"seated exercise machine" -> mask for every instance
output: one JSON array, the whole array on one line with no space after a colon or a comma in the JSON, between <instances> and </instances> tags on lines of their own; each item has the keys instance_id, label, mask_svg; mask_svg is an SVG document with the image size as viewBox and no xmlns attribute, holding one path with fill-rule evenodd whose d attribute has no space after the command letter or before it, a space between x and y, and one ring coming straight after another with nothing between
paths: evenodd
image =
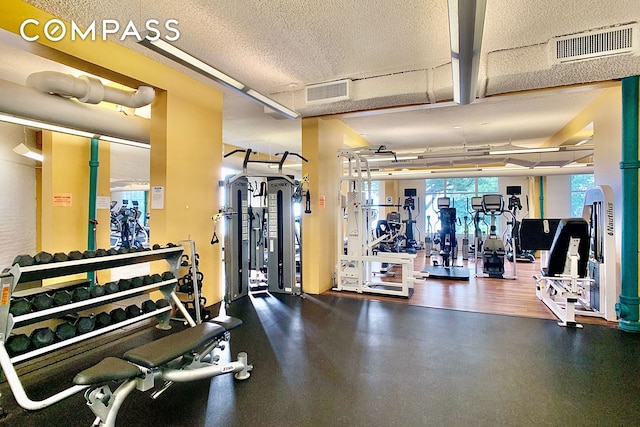
<instances>
[{"instance_id":1,"label":"seated exercise machine","mask_svg":"<svg viewBox=\"0 0 640 427\"><path fill-rule=\"evenodd\" d=\"M509 195L508 208L511 214L511 220L506 223L510 228L507 239L507 249L506 253L507 259L511 262L515 261L518 262L527 262L531 263L535 261L535 256L530 252L523 250L521 246L521 223L517 218L518 212L523 209L519 196L521 193L521 186L507 186L507 195Z\"/></svg>"},{"instance_id":2,"label":"seated exercise machine","mask_svg":"<svg viewBox=\"0 0 640 427\"><path fill-rule=\"evenodd\" d=\"M561 320L560 325L580 327L573 317L577 315L600 317L613 322L617 319L616 305L620 291L619 275L616 264L615 221L613 191L609 186L603 185L586 190L582 218L563 220L546 219L542 220L523 220L522 229L522 244L524 250L550 249L547 269L542 271L542 276L535 276L538 287L537 295ZM549 244L545 246L545 235L548 241L549 234L554 235L553 244L559 239L580 239L579 251L573 255L578 257L577 270L571 271L569 263L572 253L566 253L564 247L557 248ZM557 231L553 234L553 221L562 224L568 222L572 224L571 232L564 231L565 235L560 237L560 224ZM556 264L566 259L561 267Z\"/></svg>"},{"instance_id":3,"label":"seated exercise machine","mask_svg":"<svg viewBox=\"0 0 640 427\"><path fill-rule=\"evenodd\" d=\"M437 201L440 224L440 229L434 242L440 245L440 250L438 254L442 259L442 265L439 265L438 260L432 260L434 265L426 265L422 272L429 278L437 278L457 280L469 280L469 272L466 267L454 265L457 259L458 248L456 234L456 208L451 207L451 201L449 197L440 197ZM425 255L429 258L429 253Z\"/></svg>"},{"instance_id":4,"label":"seated exercise machine","mask_svg":"<svg viewBox=\"0 0 640 427\"><path fill-rule=\"evenodd\" d=\"M584 290L589 288L590 280L587 275L589 244L589 230L588 223L582 218L561 219L558 225L549 253L547 266L542 269L542 276L534 276L537 283L536 296L545 303L560 320L557 324L561 326L582 327L575 319L576 306L581 304Z\"/></svg>"}]
</instances>

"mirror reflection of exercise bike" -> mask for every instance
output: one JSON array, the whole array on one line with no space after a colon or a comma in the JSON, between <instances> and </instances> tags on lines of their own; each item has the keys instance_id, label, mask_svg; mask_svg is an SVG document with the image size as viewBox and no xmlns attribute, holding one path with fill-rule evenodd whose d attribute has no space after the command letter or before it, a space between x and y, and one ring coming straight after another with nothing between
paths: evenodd
<instances>
[{"instance_id":1,"label":"mirror reflection of exercise bike","mask_svg":"<svg viewBox=\"0 0 640 427\"><path fill-rule=\"evenodd\" d=\"M421 273L426 273L428 278L435 278L469 280L469 273L468 269L462 266L454 265L457 259L458 249L456 235L456 209L451 206L451 201L449 197L439 197L437 201L440 228L433 239L433 245L439 247L438 255L442 260L442 265L440 265L437 259L432 258L432 264L425 267Z\"/></svg>"},{"instance_id":2,"label":"mirror reflection of exercise bike","mask_svg":"<svg viewBox=\"0 0 640 427\"><path fill-rule=\"evenodd\" d=\"M140 248L148 246L148 230L141 224L140 220L142 213L140 210L138 201L132 201L132 206L130 209L128 200L123 200L119 210L113 211L118 202L111 201L111 210L110 233L111 247L118 248Z\"/></svg>"},{"instance_id":3,"label":"mirror reflection of exercise bike","mask_svg":"<svg viewBox=\"0 0 640 427\"><path fill-rule=\"evenodd\" d=\"M522 210L522 205L519 197L517 196L521 195L521 186L507 186L507 195L509 195L508 208L511 214L511 220L506 223L510 228L510 233L507 234L506 254L508 261L513 262L515 253L515 260L518 262L527 262L531 263L535 261L535 257L532 252L523 250L521 246L521 239L520 235L521 231L521 221L518 221L517 216L519 211Z\"/></svg>"}]
</instances>

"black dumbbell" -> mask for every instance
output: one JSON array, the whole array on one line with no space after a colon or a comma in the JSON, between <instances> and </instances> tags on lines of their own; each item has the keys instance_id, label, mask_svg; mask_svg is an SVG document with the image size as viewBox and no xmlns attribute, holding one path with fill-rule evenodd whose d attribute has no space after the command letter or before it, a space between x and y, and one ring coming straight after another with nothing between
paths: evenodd
<instances>
[{"instance_id":1,"label":"black dumbbell","mask_svg":"<svg viewBox=\"0 0 640 427\"><path fill-rule=\"evenodd\" d=\"M131 289L132 285L130 280L126 279L123 278L118 281L118 287L120 291L126 291Z\"/></svg>"},{"instance_id":2,"label":"black dumbbell","mask_svg":"<svg viewBox=\"0 0 640 427\"><path fill-rule=\"evenodd\" d=\"M72 297L71 293L66 290L58 290L60 291L56 291L53 295L53 301L55 306L61 306L67 304L68 304L72 301Z\"/></svg>"},{"instance_id":3,"label":"black dumbbell","mask_svg":"<svg viewBox=\"0 0 640 427\"><path fill-rule=\"evenodd\" d=\"M66 253L61 252L57 252L53 255L53 259L52 262L63 262L68 261L68 257Z\"/></svg>"},{"instance_id":4,"label":"black dumbbell","mask_svg":"<svg viewBox=\"0 0 640 427\"><path fill-rule=\"evenodd\" d=\"M77 332L76 327L73 323L65 322L58 325L55 330L55 334L60 341L63 341L75 337Z\"/></svg>"},{"instance_id":5,"label":"black dumbbell","mask_svg":"<svg viewBox=\"0 0 640 427\"><path fill-rule=\"evenodd\" d=\"M97 257L101 257L108 256L109 254L109 252L107 250L103 249L97 249L96 251L96 255Z\"/></svg>"},{"instance_id":6,"label":"black dumbbell","mask_svg":"<svg viewBox=\"0 0 640 427\"><path fill-rule=\"evenodd\" d=\"M117 282L109 282L105 284L104 287L106 294L113 294L119 292L119 287Z\"/></svg>"},{"instance_id":7,"label":"black dumbbell","mask_svg":"<svg viewBox=\"0 0 640 427\"><path fill-rule=\"evenodd\" d=\"M169 301L165 299L160 299L155 302L156 305L156 309L160 309L166 307L170 305Z\"/></svg>"},{"instance_id":8,"label":"black dumbbell","mask_svg":"<svg viewBox=\"0 0 640 427\"><path fill-rule=\"evenodd\" d=\"M25 298L20 298L11 301L10 308L10 313L14 316L18 316L26 314L32 311L31 302Z\"/></svg>"},{"instance_id":9,"label":"black dumbbell","mask_svg":"<svg viewBox=\"0 0 640 427\"><path fill-rule=\"evenodd\" d=\"M48 309L52 307L54 303L52 297L45 293L41 293L43 294L38 294L34 296L31 300L31 304L33 309L38 311Z\"/></svg>"},{"instance_id":10,"label":"black dumbbell","mask_svg":"<svg viewBox=\"0 0 640 427\"><path fill-rule=\"evenodd\" d=\"M154 281L153 276L147 275L142 278L143 280L143 284L145 285L149 285L154 283Z\"/></svg>"},{"instance_id":11,"label":"black dumbbell","mask_svg":"<svg viewBox=\"0 0 640 427\"><path fill-rule=\"evenodd\" d=\"M177 245L173 243L170 242L165 245L166 248L170 248L177 247Z\"/></svg>"},{"instance_id":12,"label":"black dumbbell","mask_svg":"<svg viewBox=\"0 0 640 427\"><path fill-rule=\"evenodd\" d=\"M78 287L72 290L72 298L73 302L83 301L89 299L90 297L90 291L88 287Z\"/></svg>"},{"instance_id":13,"label":"black dumbbell","mask_svg":"<svg viewBox=\"0 0 640 427\"><path fill-rule=\"evenodd\" d=\"M30 335L30 340L33 347L37 349L47 346L53 343L55 339L55 335L53 331L47 327L42 328L34 329Z\"/></svg>"},{"instance_id":14,"label":"black dumbbell","mask_svg":"<svg viewBox=\"0 0 640 427\"><path fill-rule=\"evenodd\" d=\"M89 288L89 292L91 297L94 298L101 297L105 295L106 291L103 285L94 285Z\"/></svg>"},{"instance_id":15,"label":"black dumbbell","mask_svg":"<svg viewBox=\"0 0 640 427\"><path fill-rule=\"evenodd\" d=\"M156 310L156 304L154 301L150 300L147 300L142 303L141 308L143 313L148 313L152 312Z\"/></svg>"},{"instance_id":16,"label":"black dumbbell","mask_svg":"<svg viewBox=\"0 0 640 427\"><path fill-rule=\"evenodd\" d=\"M96 252L92 250L85 250L83 253L83 258L88 259L95 258L96 256Z\"/></svg>"},{"instance_id":17,"label":"black dumbbell","mask_svg":"<svg viewBox=\"0 0 640 427\"><path fill-rule=\"evenodd\" d=\"M162 276L160 274L156 273L152 275L151 274L152 283L158 283L163 281Z\"/></svg>"},{"instance_id":18,"label":"black dumbbell","mask_svg":"<svg viewBox=\"0 0 640 427\"><path fill-rule=\"evenodd\" d=\"M35 261L33 257L29 255L18 255L14 260L12 265L18 264L21 267L25 267L29 266L34 265Z\"/></svg>"},{"instance_id":19,"label":"black dumbbell","mask_svg":"<svg viewBox=\"0 0 640 427\"><path fill-rule=\"evenodd\" d=\"M114 248L110 248L108 251L109 256L118 255L118 250Z\"/></svg>"},{"instance_id":20,"label":"black dumbbell","mask_svg":"<svg viewBox=\"0 0 640 427\"><path fill-rule=\"evenodd\" d=\"M121 308L115 308L117 309L113 309L110 313L112 323L118 323L123 321L127 319L127 316L125 310Z\"/></svg>"},{"instance_id":21,"label":"black dumbbell","mask_svg":"<svg viewBox=\"0 0 640 427\"><path fill-rule=\"evenodd\" d=\"M69 261L70 260L74 261L79 260L83 258L83 256L82 252L75 250L74 251L70 251L67 255Z\"/></svg>"},{"instance_id":22,"label":"black dumbbell","mask_svg":"<svg viewBox=\"0 0 640 427\"><path fill-rule=\"evenodd\" d=\"M98 313L95 317L95 327L96 329L105 327L110 325L112 322L110 314L105 312L100 312L102 313Z\"/></svg>"},{"instance_id":23,"label":"black dumbbell","mask_svg":"<svg viewBox=\"0 0 640 427\"><path fill-rule=\"evenodd\" d=\"M75 326L78 334L84 334L93 331L96 325L96 322L94 316L83 316L76 319Z\"/></svg>"},{"instance_id":24,"label":"black dumbbell","mask_svg":"<svg viewBox=\"0 0 640 427\"><path fill-rule=\"evenodd\" d=\"M128 306L125 309L125 313L127 317L128 318L132 318L140 316L141 312L140 308L137 305L133 304Z\"/></svg>"},{"instance_id":25,"label":"black dumbbell","mask_svg":"<svg viewBox=\"0 0 640 427\"><path fill-rule=\"evenodd\" d=\"M131 286L132 288L136 288L140 287L144 285L144 282L143 277L135 277L130 280Z\"/></svg>"},{"instance_id":26,"label":"black dumbbell","mask_svg":"<svg viewBox=\"0 0 640 427\"><path fill-rule=\"evenodd\" d=\"M50 253L43 251L37 253L34 257L35 264L45 264L49 263L53 261L53 257Z\"/></svg>"},{"instance_id":27,"label":"black dumbbell","mask_svg":"<svg viewBox=\"0 0 640 427\"><path fill-rule=\"evenodd\" d=\"M24 353L28 351L31 346L31 342L29 337L24 334L19 334L17 335L12 335L6 340L5 346L10 357Z\"/></svg>"},{"instance_id":28,"label":"black dumbbell","mask_svg":"<svg viewBox=\"0 0 640 427\"><path fill-rule=\"evenodd\" d=\"M163 281L166 281L171 280L175 278L175 276L172 271L167 271L163 273L161 277Z\"/></svg>"},{"instance_id":29,"label":"black dumbbell","mask_svg":"<svg viewBox=\"0 0 640 427\"><path fill-rule=\"evenodd\" d=\"M128 248L124 247L120 247L117 251L118 254L126 254L130 252Z\"/></svg>"},{"instance_id":30,"label":"black dumbbell","mask_svg":"<svg viewBox=\"0 0 640 427\"><path fill-rule=\"evenodd\" d=\"M162 246L156 243L156 245L155 243L152 247L153 250L158 250L163 248Z\"/></svg>"}]
</instances>

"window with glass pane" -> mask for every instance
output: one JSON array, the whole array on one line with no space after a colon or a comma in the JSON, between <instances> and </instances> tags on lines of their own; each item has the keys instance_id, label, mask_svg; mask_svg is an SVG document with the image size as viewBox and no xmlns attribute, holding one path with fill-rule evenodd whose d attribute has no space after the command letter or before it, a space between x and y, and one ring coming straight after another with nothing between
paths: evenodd
<instances>
[{"instance_id":1,"label":"window with glass pane","mask_svg":"<svg viewBox=\"0 0 640 427\"><path fill-rule=\"evenodd\" d=\"M571 176L571 213L572 217L581 217L584 201L584 196L587 190L594 186L594 174L580 174Z\"/></svg>"},{"instance_id":2,"label":"window with glass pane","mask_svg":"<svg viewBox=\"0 0 640 427\"><path fill-rule=\"evenodd\" d=\"M472 217L471 198L485 194L494 193L498 192L498 177L484 177L480 178L460 178L438 179L426 179L425 204L427 229L434 233L438 228L437 224L439 220L437 205L437 199L441 197L450 197L451 206L456 208L457 223L459 227L459 232L464 232L465 218L469 229L469 233L473 233L474 229L472 221Z\"/></svg>"}]
</instances>

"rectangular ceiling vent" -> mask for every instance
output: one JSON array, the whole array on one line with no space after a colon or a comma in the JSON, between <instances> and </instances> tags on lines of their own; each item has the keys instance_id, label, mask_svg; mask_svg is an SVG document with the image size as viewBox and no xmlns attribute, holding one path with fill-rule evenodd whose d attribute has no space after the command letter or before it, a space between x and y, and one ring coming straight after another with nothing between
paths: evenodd
<instances>
[{"instance_id":1,"label":"rectangular ceiling vent","mask_svg":"<svg viewBox=\"0 0 640 427\"><path fill-rule=\"evenodd\" d=\"M552 53L551 57L552 63L556 64L573 61L596 58L613 55L638 52L638 23L631 23L612 28L595 30L579 34L554 38L550 41Z\"/></svg>"},{"instance_id":2,"label":"rectangular ceiling vent","mask_svg":"<svg viewBox=\"0 0 640 427\"><path fill-rule=\"evenodd\" d=\"M305 99L307 105L330 103L339 101L350 100L351 84L351 80L348 79L326 83L309 85L305 87Z\"/></svg>"}]
</instances>

